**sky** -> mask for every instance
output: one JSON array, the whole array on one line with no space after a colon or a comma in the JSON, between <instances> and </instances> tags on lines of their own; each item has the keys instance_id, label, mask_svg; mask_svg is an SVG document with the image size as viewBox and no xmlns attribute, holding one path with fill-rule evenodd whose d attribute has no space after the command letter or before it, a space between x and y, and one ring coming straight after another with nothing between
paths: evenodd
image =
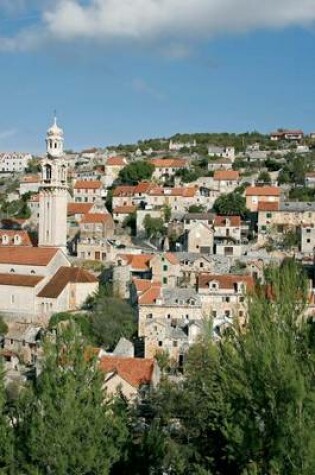
<instances>
[{"instance_id":1,"label":"sky","mask_svg":"<svg viewBox=\"0 0 315 475\"><path fill-rule=\"evenodd\" d=\"M0 106L0 151L19 151L44 153L46 129L51 125L55 109L65 135L65 148L77 150L94 146L102 147L122 143L133 143L142 138L168 137L178 132L243 132L257 130L267 133L279 127L301 128L307 132L315 131L315 0L39 0L0 0Z\"/></svg>"}]
</instances>

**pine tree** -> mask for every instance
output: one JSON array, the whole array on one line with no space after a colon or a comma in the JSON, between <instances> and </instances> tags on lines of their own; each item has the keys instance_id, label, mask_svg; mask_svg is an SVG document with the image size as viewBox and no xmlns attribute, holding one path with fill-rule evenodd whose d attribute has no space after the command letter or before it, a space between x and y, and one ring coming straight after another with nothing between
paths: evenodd
<instances>
[{"instance_id":1,"label":"pine tree","mask_svg":"<svg viewBox=\"0 0 315 475\"><path fill-rule=\"evenodd\" d=\"M25 395L20 407L16 430L17 444L20 449L20 464L19 469L23 473L51 474L66 475L72 474L89 475L95 474L104 475L108 474L111 466L120 456L120 451L127 435L126 425L121 413L117 414L115 401L106 401L103 387L103 377L96 366L96 362L82 353L82 338L71 329L58 336L56 343L48 346L43 370L32 392Z\"/></svg>"},{"instance_id":2,"label":"pine tree","mask_svg":"<svg viewBox=\"0 0 315 475\"><path fill-rule=\"evenodd\" d=\"M9 424L9 420L7 412L6 396L4 384L4 372L2 364L0 359L0 473L9 473L9 468L12 462L12 457L13 445L12 432L11 428Z\"/></svg>"}]
</instances>

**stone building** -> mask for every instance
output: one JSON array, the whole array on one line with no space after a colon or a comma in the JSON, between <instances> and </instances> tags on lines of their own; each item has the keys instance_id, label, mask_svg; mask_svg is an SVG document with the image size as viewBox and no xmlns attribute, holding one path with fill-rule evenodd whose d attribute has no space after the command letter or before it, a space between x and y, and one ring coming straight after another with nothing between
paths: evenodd
<instances>
[{"instance_id":1,"label":"stone building","mask_svg":"<svg viewBox=\"0 0 315 475\"><path fill-rule=\"evenodd\" d=\"M198 293L200 297L204 314L208 317L212 317L214 328L226 323L244 325L246 321L247 301L246 301L248 293L253 290L254 284L253 277L249 275L227 274L222 274L218 275L205 273L200 275L197 283Z\"/></svg>"}]
</instances>

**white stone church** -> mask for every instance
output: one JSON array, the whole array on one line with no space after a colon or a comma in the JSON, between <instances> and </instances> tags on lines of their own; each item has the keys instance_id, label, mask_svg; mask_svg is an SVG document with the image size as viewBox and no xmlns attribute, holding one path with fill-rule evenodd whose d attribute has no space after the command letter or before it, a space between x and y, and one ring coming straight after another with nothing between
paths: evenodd
<instances>
[{"instance_id":1,"label":"white stone church","mask_svg":"<svg viewBox=\"0 0 315 475\"><path fill-rule=\"evenodd\" d=\"M63 150L63 130L58 127L56 117L54 123L47 131L46 142L46 156L42 163L42 174L39 194L40 198L39 234L38 247L8 245L0 247L0 314L4 315L8 321L46 324L53 313L79 309L87 297L98 290L98 281L92 274L81 268L72 267L67 255L67 215L68 193L67 166Z\"/></svg>"}]
</instances>

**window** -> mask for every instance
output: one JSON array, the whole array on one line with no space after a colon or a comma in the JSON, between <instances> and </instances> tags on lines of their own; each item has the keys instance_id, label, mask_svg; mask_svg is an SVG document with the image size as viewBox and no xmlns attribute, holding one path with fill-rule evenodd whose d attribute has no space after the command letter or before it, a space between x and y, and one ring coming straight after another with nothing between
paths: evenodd
<instances>
[{"instance_id":1,"label":"window","mask_svg":"<svg viewBox=\"0 0 315 475\"><path fill-rule=\"evenodd\" d=\"M31 274L35 274L36 272L33 270L31 270Z\"/></svg>"},{"instance_id":2,"label":"window","mask_svg":"<svg viewBox=\"0 0 315 475\"><path fill-rule=\"evenodd\" d=\"M163 346L163 342L161 341L159 341L158 344L159 347L162 347Z\"/></svg>"},{"instance_id":3,"label":"window","mask_svg":"<svg viewBox=\"0 0 315 475\"><path fill-rule=\"evenodd\" d=\"M309 243L311 242L311 239L307 239L306 242Z\"/></svg>"},{"instance_id":4,"label":"window","mask_svg":"<svg viewBox=\"0 0 315 475\"><path fill-rule=\"evenodd\" d=\"M15 297L12 293L11 298L11 304L14 304L15 302Z\"/></svg>"},{"instance_id":5,"label":"window","mask_svg":"<svg viewBox=\"0 0 315 475\"><path fill-rule=\"evenodd\" d=\"M266 213L266 217L268 218L272 218L272 213L268 212L270 213Z\"/></svg>"},{"instance_id":6,"label":"window","mask_svg":"<svg viewBox=\"0 0 315 475\"><path fill-rule=\"evenodd\" d=\"M245 298L244 296L240 296L239 298L239 302L244 302Z\"/></svg>"},{"instance_id":7,"label":"window","mask_svg":"<svg viewBox=\"0 0 315 475\"><path fill-rule=\"evenodd\" d=\"M200 268L203 268L204 267L204 263L202 262L200 262Z\"/></svg>"},{"instance_id":8,"label":"window","mask_svg":"<svg viewBox=\"0 0 315 475\"><path fill-rule=\"evenodd\" d=\"M212 317L215 318L216 318L217 315L217 311L213 310L212 313Z\"/></svg>"},{"instance_id":9,"label":"window","mask_svg":"<svg viewBox=\"0 0 315 475\"><path fill-rule=\"evenodd\" d=\"M178 347L178 342L177 341L173 341L173 347Z\"/></svg>"},{"instance_id":10,"label":"window","mask_svg":"<svg viewBox=\"0 0 315 475\"><path fill-rule=\"evenodd\" d=\"M147 314L146 317L148 319L152 319L153 318L153 314L151 313L149 314Z\"/></svg>"},{"instance_id":11,"label":"window","mask_svg":"<svg viewBox=\"0 0 315 475\"><path fill-rule=\"evenodd\" d=\"M230 297L223 297L223 301L229 303L230 301Z\"/></svg>"},{"instance_id":12,"label":"window","mask_svg":"<svg viewBox=\"0 0 315 475\"><path fill-rule=\"evenodd\" d=\"M163 284L167 284L168 280L166 277L163 277Z\"/></svg>"},{"instance_id":13,"label":"window","mask_svg":"<svg viewBox=\"0 0 315 475\"><path fill-rule=\"evenodd\" d=\"M224 316L228 318L229 316L230 318L230 311L228 310L226 310L224 314L226 315Z\"/></svg>"},{"instance_id":14,"label":"window","mask_svg":"<svg viewBox=\"0 0 315 475\"><path fill-rule=\"evenodd\" d=\"M12 267L10 270L10 273L14 273L15 271L14 267L13 269Z\"/></svg>"},{"instance_id":15,"label":"window","mask_svg":"<svg viewBox=\"0 0 315 475\"><path fill-rule=\"evenodd\" d=\"M163 271L167 271L168 270L168 266L167 265L163 265Z\"/></svg>"},{"instance_id":16,"label":"window","mask_svg":"<svg viewBox=\"0 0 315 475\"><path fill-rule=\"evenodd\" d=\"M311 231L310 227L309 229L308 227L306 230L307 233L310 233Z\"/></svg>"}]
</instances>

